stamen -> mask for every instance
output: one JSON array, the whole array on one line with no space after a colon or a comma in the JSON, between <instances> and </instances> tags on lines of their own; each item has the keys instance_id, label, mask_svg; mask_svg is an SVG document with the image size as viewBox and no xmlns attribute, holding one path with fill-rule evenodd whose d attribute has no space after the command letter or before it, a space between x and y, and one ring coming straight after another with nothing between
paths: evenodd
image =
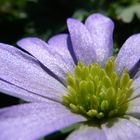
<instances>
[{"instance_id":1,"label":"stamen","mask_svg":"<svg viewBox=\"0 0 140 140\"><path fill-rule=\"evenodd\" d=\"M68 73L67 76L67 86L68 94L67 96L63 96L63 104L70 108L73 112L81 114L88 117L89 118L94 118L98 119L116 116L120 116L124 114L128 107L128 102L133 90L131 87L131 85L133 81L130 77L126 68L124 70L121 76L120 76L115 72L114 68L115 66L114 61L114 57L111 57L106 63L104 68L102 68L99 64L95 63L96 64L90 64L87 66L80 62L75 68L74 70L74 74Z\"/></svg>"}]
</instances>

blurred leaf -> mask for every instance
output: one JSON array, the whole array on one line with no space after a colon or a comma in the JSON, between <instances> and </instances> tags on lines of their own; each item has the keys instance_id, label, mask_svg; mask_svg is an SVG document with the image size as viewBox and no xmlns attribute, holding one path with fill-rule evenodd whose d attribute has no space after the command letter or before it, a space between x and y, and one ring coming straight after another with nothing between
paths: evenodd
<instances>
[{"instance_id":1,"label":"blurred leaf","mask_svg":"<svg viewBox=\"0 0 140 140\"><path fill-rule=\"evenodd\" d=\"M126 8L120 8L120 7L116 10L118 17L119 20L120 18L123 22L128 23L132 22L133 19L135 15L140 19L140 4L136 4L138 5L133 5Z\"/></svg>"},{"instance_id":2,"label":"blurred leaf","mask_svg":"<svg viewBox=\"0 0 140 140\"><path fill-rule=\"evenodd\" d=\"M6 16L8 20L23 19L27 18L27 12L26 14L25 9L27 2L33 2L35 3L39 0L15 0L17 1L13 0L0 0L0 15L5 15L5 18Z\"/></svg>"},{"instance_id":3,"label":"blurred leaf","mask_svg":"<svg viewBox=\"0 0 140 140\"><path fill-rule=\"evenodd\" d=\"M82 20L88 15L90 14L86 11L84 10L79 9L81 10L78 10L73 14L73 18L75 18L82 21Z\"/></svg>"}]
</instances>

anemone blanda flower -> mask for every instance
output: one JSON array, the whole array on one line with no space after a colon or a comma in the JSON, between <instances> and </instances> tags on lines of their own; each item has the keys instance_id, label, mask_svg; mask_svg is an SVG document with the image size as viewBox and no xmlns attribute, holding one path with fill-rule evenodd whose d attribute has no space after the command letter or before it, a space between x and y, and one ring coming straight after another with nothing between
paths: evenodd
<instances>
[{"instance_id":1,"label":"anemone blanda flower","mask_svg":"<svg viewBox=\"0 0 140 140\"><path fill-rule=\"evenodd\" d=\"M131 139L140 140L140 80L139 76L140 46L140 34L133 35L126 40L115 59L112 57L113 45L112 36L114 25L111 19L100 14L92 14L86 20L84 25L80 21L73 19L68 19L67 23L69 32L69 34L62 34L52 37L47 43L37 38L25 38L17 42L18 46L30 53L28 54L10 45L0 43L0 91L19 98L31 103L29 103L0 109L0 140L11 140L20 139L29 140L36 139L67 127L76 123L81 123L81 127L70 134L66 140L133 140Z\"/></svg>"}]
</instances>

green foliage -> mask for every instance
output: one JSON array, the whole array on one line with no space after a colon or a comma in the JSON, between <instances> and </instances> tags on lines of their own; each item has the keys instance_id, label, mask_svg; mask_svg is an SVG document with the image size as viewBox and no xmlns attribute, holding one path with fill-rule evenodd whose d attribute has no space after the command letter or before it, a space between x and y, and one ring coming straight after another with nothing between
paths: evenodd
<instances>
[{"instance_id":1,"label":"green foliage","mask_svg":"<svg viewBox=\"0 0 140 140\"><path fill-rule=\"evenodd\" d=\"M124 22L128 23L132 22L132 21L134 18L134 16L138 16L137 17L140 21L140 3L139 3L135 5L132 5L126 8L122 7L119 7L117 10L117 14L119 19L120 19Z\"/></svg>"},{"instance_id":2,"label":"green foliage","mask_svg":"<svg viewBox=\"0 0 140 140\"><path fill-rule=\"evenodd\" d=\"M12 0L1 0L0 3L0 13L4 15L8 15L9 16L5 16L10 20L15 20L17 18L26 18L26 14L23 9L24 9L24 7L26 4L27 0L16 0L18 1Z\"/></svg>"}]
</instances>

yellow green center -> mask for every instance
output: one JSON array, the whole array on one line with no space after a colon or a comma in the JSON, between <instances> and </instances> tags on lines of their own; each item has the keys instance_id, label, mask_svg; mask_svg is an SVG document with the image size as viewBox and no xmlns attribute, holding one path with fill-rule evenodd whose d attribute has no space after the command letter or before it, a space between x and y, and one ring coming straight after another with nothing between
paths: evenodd
<instances>
[{"instance_id":1,"label":"yellow green center","mask_svg":"<svg viewBox=\"0 0 140 140\"><path fill-rule=\"evenodd\" d=\"M69 73L67 75L67 84L68 94L67 96L63 96L63 104L70 108L72 112L78 113L83 115L91 119L97 118L98 119L111 117L115 116L119 116L123 115L126 111L128 107L128 102L133 90L131 87L131 85L133 81L130 77L126 68L124 70L121 76L116 73L114 69L114 57L111 57L106 63L104 68L103 68L98 64L96 63L85 66L84 64L80 63L75 67L74 72L73 74Z\"/></svg>"}]
</instances>

